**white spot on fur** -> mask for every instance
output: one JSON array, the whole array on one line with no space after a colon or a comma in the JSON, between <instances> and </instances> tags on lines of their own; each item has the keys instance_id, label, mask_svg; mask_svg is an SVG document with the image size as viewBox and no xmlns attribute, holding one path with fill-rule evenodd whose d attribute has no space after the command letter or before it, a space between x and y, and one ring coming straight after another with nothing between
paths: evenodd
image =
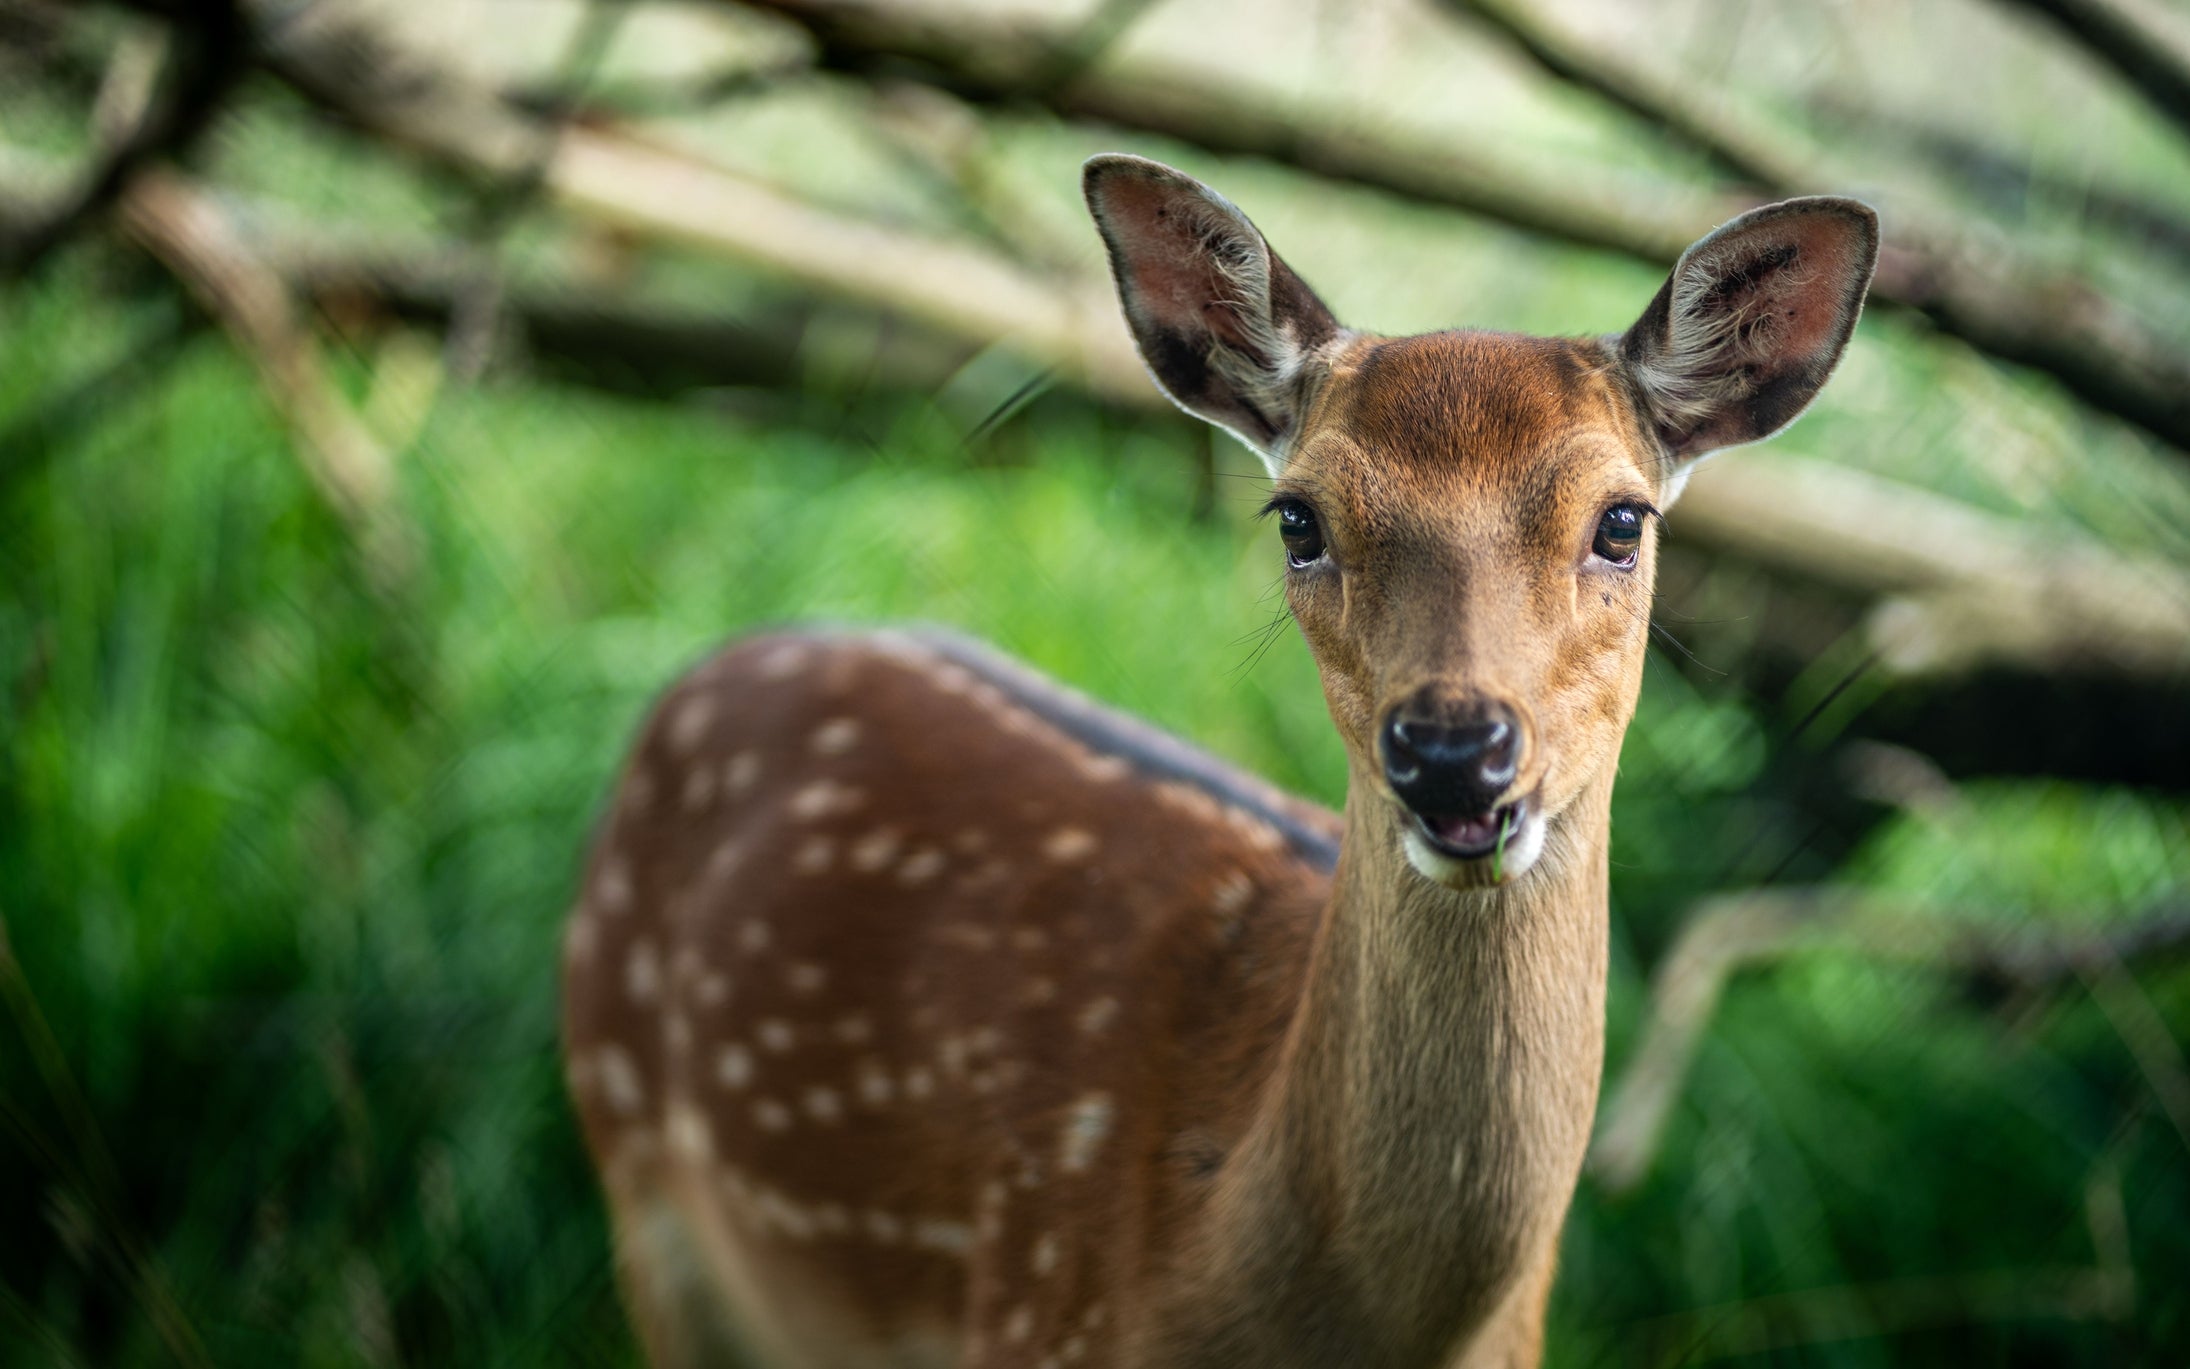
<instances>
[{"instance_id":1,"label":"white spot on fur","mask_svg":"<svg viewBox=\"0 0 2190 1369\"><path fill-rule=\"evenodd\" d=\"M972 923L959 922L945 925L933 930L932 935L939 941L977 951L993 950L997 942L997 935L993 929Z\"/></svg>"},{"instance_id":2,"label":"white spot on fur","mask_svg":"<svg viewBox=\"0 0 2190 1369\"><path fill-rule=\"evenodd\" d=\"M745 1089L753 1079L754 1069L752 1056L749 1050L741 1044L733 1043L720 1048L716 1061L716 1078L725 1089L736 1091Z\"/></svg>"},{"instance_id":3,"label":"white spot on fur","mask_svg":"<svg viewBox=\"0 0 2190 1369\"><path fill-rule=\"evenodd\" d=\"M643 1005L651 1004L658 999L661 985L661 970L657 951L652 941L642 938L632 944L626 960L624 981L627 996L633 1003Z\"/></svg>"},{"instance_id":4,"label":"white spot on fur","mask_svg":"<svg viewBox=\"0 0 2190 1369\"><path fill-rule=\"evenodd\" d=\"M916 851L901 864L898 871L899 882L908 886L914 886L928 882L941 873L946 863L946 857L940 849L929 845Z\"/></svg>"},{"instance_id":5,"label":"white spot on fur","mask_svg":"<svg viewBox=\"0 0 2190 1369\"><path fill-rule=\"evenodd\" d=\"M902 1239L904 1226L902 1220L892 1214L878 1210L869 1210L865 1215L865 1225L869 1236L877 1242L885 1244L895 1244Z\"/></svg>"},{"instance_id":6,"label":"white spot on fur","mask_svg":"<svg viewBox=\"0 0 2190 1369\"><path fill-rule=\"evenodd\" d=\"M1108 1093L1091 1092L1081 1096L1072 1106L1060 1135L1058 1165L1066 1173L1084 1172L1091 1164L1098 1150L1110 1131L1113 1120L1113 1106Z\"/></svg>"},{"instance_id":7,"label":"white spot on fur","mask_svg":"<svg viewBox=\"0 0 2190 1369\"><path fill-rule=\"evenodd\" d=\"M755 1123L764 1131L781 1132L788 1130L793 1120L791 1110L780 1101L770 1098L763 1098L755 1102L752 1110Z\"/></svg>"},{"instance_id":8,"label":"white spot on fur","mask_svg":"<svg viewBox=\"0 0 2190 1369\"><path fill-rule=\"evenodd\" d=\"M927 1218L917 1222L913 1234L913 1243L921 1248L945 1254L962 1254L970 1248L972 1240L971 1229L963 1223L939 1218Z\"/></svg>"},{"instance_id":9,"label":"white spot on fur","mask_svg":"<svg viewBox=\"0 0 2190 1369\"><path fill-rule=\"evenodd\" d=\"M1061 1257L1061 1246L1054 1233L1044 1233L1034 1244L1030 1258L1030 1266L1035 1276L1046 1276L1055 1271Z\"/></svg>"},{"instance_id":10,"label":"white spot on fur","mask_svg":"<svg viewBox=\"0 0 2190 1369\"><path fill-rule=\"evenodd\" d=\"M681 754L689 754L703 741L716 715L716 707L712 695L702 692L690 693L674 707L668 731L668 738L672 749Z\"/></svg>"},{"instance_id":11,"label":"white spot on fur","mask_svg":"<svg viewBox=\"0 0 2190 1369\"><path fill-rule=\"evenodd\" d=\"M690 1160L704 1161L712 1157L713 1145L711 1132L706 1120L699 1112L688 1105L680 1103L669 1108L665 1127L668 1145L672 1152Z\"/></svg>"},{"instance_id":12,"label":"white spot on fur","mask_svg":"<svg viewBox=\"0 0 2190 1369\"><path fill-rule=\"evenodd\" d=\"M786 974L786 983L793 992L803 994L815 993L823 987L827 979L827 972L824 966L810 962L801 962L791 966Z\"/></svg>"},{"instance_id":13,"label":"white spot on fur","mask_svg":"<svg viewBox=\"0 0 2190 1369\"><path fill-rule=\"evenodd\" d=\"M1283 835L1272 826L1254 814L1243 809L1227 808L1224 813L1225 821L1255 849L1266 852L1278 852L1286 846Z\"/></svg>"},{"instance_id":14,"label":"white spot on fur","mask_svg":"<svg viewBox=\"0 0 2190 1369\"><path fill-rule=\"evenodd\" d=\"M868 873L876 872L890 863L900 847L903 835L895 828L885 826L874 830L858 839L849 850L849 861L855 869Z\"/></svg>"},{"instance_id":15,"label":"white spot on fur","mask_svg":"<svg viewBox=\"0 0 2190 1369\"><path fill-rule=\"evenodd\" d=\"M1131 765L1122 757L1103 755L1087 755L1080 762L1078 767L1083 776L1093 782L1106 783L1121 780L1131 773Z\"/></svg>"},{"instance_id":16,"label":"white spot on fur","mask_svg":"<svg viewBox=\"0 0 2190 1369\"><path fill-rule=\"evenodd\" d=\"M756 955L766 950L772 941L772 930L770 924L760 918L750 918L739 925L738 938L741 949L749 955Z\"/></svg>"},{"instance_id":17,"label":"white spot on fur","mask_svg":"<svg viewBox=\"0 0 2190 1369\"><path fill-rule=\"evenodd\" d=\"M740 795L750 790L758 781L761 771L761 759L757 753L750 751L742 751L731 757L724 770L724 782L727 792L733 795Z\"/></svg>"},{"instance_id":18,"label":"white spot on fur","mask_svg":"<svg viewBox=\"0 0 2190 1369\"><path fill-rule=\"evenodd\" d=\"M934 1081L932 1074L926 1067L916 1066L907 1071L904 1081L904 1092L907 1097L913 1099L924 1099L932 1094Z\"/></svg>"},{"instance_id":19,"label":"white spot on fur","mask_svg":"<svg viewBox=\"0 0 2190 1369\"><path fill-rule=\"evenodd\" d=\"M1077 826L1067 826L1056 829L1045 839L1042 850L1048 858L1059 863L1069 863L1084 860L1097 849L1098 843L1094 835L1085 829Z\"/></svg>"},{"instance_id":20,"label":"white spot on fur","mask_svg":"<svg viewBox=\"0 0 2190 1369\"><path fill-rule=\"evenodd\" d=\"M633 897L633 886L628 865L620 856L612 856L604 860L596 875L593 890L594 902L603 914L618 915L630 910Z\"/></svg>"},{"instance_id":21,"label":"white spot on fur","mask_svg":"<svg viewBox=\"0 0 2190 1369\"><path fill-rule=\"evenodd\" d=\"M598 928L593 919L582 913L572 918L566 930L564 944L565 960L572 965L581 965L591 962L598 946Z\"/></svg>"},{"instance_id":22,"label":"white spot on fur","mask_svg":"<svg viewBox=\"0 0 2190 1369\"><path fill-rule=\"evenodd\" d=\"M863 1044L872 1038L873 1032L871 1020L862 1014L854 1014L843 1018L834 1024L833 1033L839 1041L851 1045Z\"/></svg>"},{"instance_id":23,"label":"white spot on fur","mask_svg":"<svg viewBox=\"0 0 2190 1369\"><path fill-rule=\"evenodd\" d=\"M715 795L716 775L711 769L696 767L687 773L681 795L682 805L687 812L700 812L711 804Z\"/></svg>"},{"instance_id":24,"label":"white spot on fur","mask_svg":"<svg viewBox=\"0 0 2190 1369\"><path fill-rule=\"evenodd\" d=\"M794 1028L782 1019L770 1018L760 1022L756 1029L756 1034L762 1047L772 1053L779 1054L787 1053L795 1046L796 1036Z\"/></svg>"},{"instance_id":25,"label":"white spot on fur","mask_svg":"<svg viewBox=\"0 0 2190 1369\"><path fill-rule=\"evenodd\" d=\"M870 1107L880 1108L888 1105L894 1095L895 1087L893 1079L880 1061L870 1059L861 1065L856 1086L861 1101Z\"/></svg>"},{"instance_id":26,"label":"white spot on fur","mask_svg":"<svg viewBox=\"0 0 2190 1369\"><path fill-rule=\"evenodd\" d=\"M849 751L858 743L862 726L856 718L841 717L828 720L819 726L810 737L810 747L817 754L827 756L841 755Z\"/></svg>"},{"instance_id":27,"label":"white spot on fur","mask_svg":"<svg viewBox=\"0 0 2190 1369\"><path fill-rule=\"evenodd\" d=\"M644 1091L635 1065L630 1056L618 1046L610 1045L599 1048L595 1058L595 1075L599 1083L603 1099L612 1111L628 1116L638 1113L644 1105Z\"/></svg>"},{"instance_id":28,"label":"white spot on fur","mask_svg":"<svg viewBox=\"0 0 2190 1369\"><path fill-rule=\"evenodd\" d=\"M1089 1035L1096 1035L1105 1030L1116 1018L1120 1009L1118 999L1105 995L1089 1001L1077 1015L1076 1022L1080 1031Z\"/></svg>"},{"instance_id":29,"label":"white spot on fur","mask_svg":"<svg viewBox=\"0 0 2190 1369\"><path fill-rule=\"evenodd\" d=\"M1045 930L1037 927L1024 927L1014 931L1011 939L1015 948L1023 952L1035 952L1046 948L1050 940Z\"/></svg>"},{"instance_id":30,"label":"white spot on fur","mask_svg":"<svg viewBox=\"0 0 2190 1369\"><path fill-rule=\"evenodd\" d=\"M811 821L855 811L865 803L866 796L863 790L828 779L821 779L804 786L793 795L788 806L793 817L802 821Z\"/></svg>"},{"instance_id":31,"label":"white spot on fur","mask_svg":"<svg viewBox=\"0 0 2190 1369\"><path fill-rule=\"evenodd\" d=\"M1034 1322L1034 1315L1030 1306L1023 1304L1013 1310L1007 1319L1003 1329L1004 1338L1010 1343L1017 1344L1025 1342L1031 1334Z\"/></svg>"},{"instance_id":32,"label":"white spot on fur","mask_svg":"<svg viewBox=\"0 0 2190 1369\"><path fill-rule=\"evenodd\" d=\"M989 859L959 880L957 887L964 893L977 893L994 888L1004 883L1009 878L1011 866L1001 859Z\"/></svg>"},{"instance_id":33,"label":"white spot on fur","mask_svg":"<svg viewBox=\"0 0 2190 1369\"><path fill-rule=\"evenodd\" d=\"M700 1006L707 1008L718 1008L727 1003L731 993L731 980L719 971L702 974L693 990L694 1001Z\"/></svg>"},{"instance_id":34,"label":"white spot on fur","mask_svg":"<svg viewBox=\"0 0 2190 1369\"><path fill-rule=\"evenodd\" d=\"M833 863L836 843L829 836L817 835L806 838L793 858L793 867L798 873L811 876L825 873Z\"/></svg>"},{"instance_id":35,"label":"white spot on fur","mask_svg":"<svg viewBox=\"0 0 2190 1369\"><path fill-rule=\"evenodd\" d=\"M754 1202L757 1215L764 1226L772 1226L785 1235L798 1240L810 1239L814 1232L813 1222L809 1214L778 1191L763 1188L757 1193Z\"/></svg>"},{"instance_id":36,"label":"white spot on fur","mask_svg":"<svg viewBox=\"0 0 2190 1369\"><path fill-rule=\"evenodd\" d=\"M718 844L710 854L705 870L705 877L710 883L718 885L728 883L736 874L743 863L746 849L743 840L732 838Z\"/></svg>"},{"instance_id":37,"label":"white spot on fur","mask_svg":"<svg viewBox=\"0 0 2190 1369\"><path fill-rule=\"evenodd\" d=\"M802 1096L802 1103L807 1114L817 1121L826 1124L833 1124L842 1120L843 1110L841 1098L833 1089L818 1086L807 1089Z\"/></svg>"},{"instance_id":38,"label":"white spot on fur","mask_svg":"<svg viewBox=\"0 0 2190 1369\"><path fill-rule=\"evenodd\" d=\"M810 648L801 643L788 642L777 645L762 657L758 664L757 672L762 679L778 680L788 678L806 666L811 654Z\"/></svg>"}]
</instances>

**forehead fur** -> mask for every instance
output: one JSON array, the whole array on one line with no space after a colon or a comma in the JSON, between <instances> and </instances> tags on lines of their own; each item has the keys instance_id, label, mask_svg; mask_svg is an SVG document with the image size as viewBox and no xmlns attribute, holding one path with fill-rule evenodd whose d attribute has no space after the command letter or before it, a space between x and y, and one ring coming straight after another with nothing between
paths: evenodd
<instances>
[{"instance_id":1,"label":"forehead fur","mask_svg":"<svg viewBox=\"0 0 2190 1369\"><path fill-rule=\"evenodd\" d=\"M1364 340L1336 367L1314 426L1344 433L1376 463L1380 477L1434 489L1499 485L1536 470L1558 441L1578 433L1596 431L1638 455L1644 451L1633 406L1618 382L1608 349L1596 339L1558 339L1475 331L1449 331L1402 338Z\"/></svg>"}]
</instances>

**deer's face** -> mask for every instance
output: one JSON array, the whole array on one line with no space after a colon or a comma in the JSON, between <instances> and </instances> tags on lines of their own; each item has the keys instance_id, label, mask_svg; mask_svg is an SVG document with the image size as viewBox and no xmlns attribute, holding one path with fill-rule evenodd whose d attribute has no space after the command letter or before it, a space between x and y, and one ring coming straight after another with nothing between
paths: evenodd
<instances>
[{"instance_id":1,"label":"deer's face","mask_svg":"<svg viewBox=\"0 0 2190 1369\"><path fill-rule=\"evenodd\" d=\"M1287 601L1317 660L1332 715L1352 755L1354 801L1388 805L1414 870L1455 888L1521 878L1539 858L1549 826L1611 772L1637 695L1649 622L1656 513L1675 498L1695 455L1761 437L1791 421L1824 382L1853 328L1876 255L1876 219L1859 203L1827 199L1792 201L1746 214L1691 248L1633 329L1605 340L1552 340L1465 331L1387 340L1346 331L1231 204L1180 173L1136 158L1102 157L1088 163L1087 196L1108 247L1127 320L1155 378L1180 405L1233 431L1263 455L1275 483L1269 506L1283 549Z\"/></svg>"},{"instance_id":2,"label":"deer's face","mask_svg":"<svg viewBox=\"0 0 2190 1369\"><path fill-rule=\"evenodd\" d=\"M1412 864L1441 883L1470 884L1526 871L1541 850L1545 828L1611 766L1636 698L1649 621L1656 454L1602 344L1450 332L1400 340L1355 340L1334 363L1275 486L1271 507L1283 549L1288 603L1318 661L1332 715L1351 753L1354 775L1395 809Z\"/></svg>"}]
</instances>

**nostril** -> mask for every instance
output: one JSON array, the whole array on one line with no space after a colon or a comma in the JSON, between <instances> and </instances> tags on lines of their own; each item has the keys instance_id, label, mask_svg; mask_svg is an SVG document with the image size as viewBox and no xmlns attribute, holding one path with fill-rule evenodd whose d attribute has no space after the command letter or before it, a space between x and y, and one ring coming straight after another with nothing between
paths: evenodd
<instances>
[{"instance_id":1,"label":"nostril","mask_svg":"<svg viewBox=\"0 0 2190 1369\"><path fill-rule=\"evenodd\" d=\"M1512 783L1516 775L1520 741L1519 726L1505 710L1492 705L1464 723L1436 723L1394 715L1384 726L1385 771L1395 794L1418 811L1444 814L1485 812Z\"/></svg>"},{"instance_id":2,"label":"nostril","mask_svg":"<svg viewBox=\"0 0 2190 1369\"><path fill-rule=\"evenodd\" d=\"M1480 744L1479 762L1486 779L1502 777L1501 782L1510 780L1514 772L1516 751L1514 729L1504 721L1490 723Z\"/></svg>"},{"instance_id":3,"label":"nostril","mask_svg":"<svg viewBox=\"0 0 2190 1369\"><path fill-rule=\"evenodd\" d=\"M1385 730L1385 767L1388 780L1396 787L1404 787L1418 781L1421 773L1421 758L1417 749L1417 740L1414 730L1404 718L1394 717L1387 724Z\"/></svg>"}]
</instances>

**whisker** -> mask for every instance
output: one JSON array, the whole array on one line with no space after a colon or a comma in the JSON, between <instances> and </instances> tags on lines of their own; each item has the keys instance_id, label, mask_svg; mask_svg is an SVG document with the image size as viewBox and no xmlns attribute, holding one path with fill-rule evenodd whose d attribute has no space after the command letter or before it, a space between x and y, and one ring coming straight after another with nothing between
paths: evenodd
<instances>
[{"instance_id":1,"label":"whisker","mask_svg":"<svg viewBox=\"0 0 2190 1369\"><path fill-rule=\"evenodd\" d=\"M1658 639L1672 647L1696 667L1724 679L1730 672L1707 665L1660 623L1653 619L1650 623L1650 630Z\"/></svg>"}]
</instances>

